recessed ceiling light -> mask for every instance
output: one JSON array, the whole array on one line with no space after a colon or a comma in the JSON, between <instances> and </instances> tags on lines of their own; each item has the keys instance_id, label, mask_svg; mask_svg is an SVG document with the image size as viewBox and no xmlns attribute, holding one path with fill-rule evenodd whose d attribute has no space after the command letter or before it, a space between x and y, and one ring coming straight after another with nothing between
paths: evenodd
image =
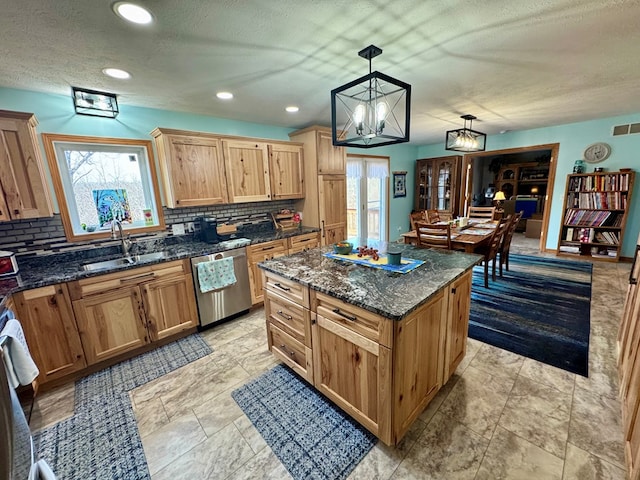
<instances>
[{"instance_id":1,"label":"recessed ceiling light","mask_svg":"<svg viewBox=\"0 0 640 480\"><path fill-rule=\"evenodd\" d=\"M120 69L114 68L106 68L102 70L104 74L113 78L120 79L127 79L131 78L131 74L126 71Z\"/></svg>"},{"instance_id":2,"label":"recessed ceiling light","mask_svg":"<svg viewBox=\"0 0 640 480\"><path fill-rule=\"evenodd\" d=\"M288 106L284 109L288 112L291 113L295 113L299 111L299 107L295 106Z\"/></svg>"},{"instance_id":3,"label":"recessed ceiling light","mask_svg":"<svg viewBox=\"0 0 640 480\"><path fill-rule=\"evenodd\" d=\"M229 92L227 92L221 91L223 92L219 92L216 94L217 98L225 100L231 99L233 98L233 94Z\"/></svg>"},{"instance_id":4,"label":"recessed ceiling light","mask_svg":"<svg viewBox=\"0 0 640 480\"><path fill-rule=\"evenodd\" d=\"M113 8L116 14L128 21L138 24L148 24L153 21L153 17L149 11L142 7L132 3L124 2L118 2L114 4Z\"/></svg>"}]
</instances>

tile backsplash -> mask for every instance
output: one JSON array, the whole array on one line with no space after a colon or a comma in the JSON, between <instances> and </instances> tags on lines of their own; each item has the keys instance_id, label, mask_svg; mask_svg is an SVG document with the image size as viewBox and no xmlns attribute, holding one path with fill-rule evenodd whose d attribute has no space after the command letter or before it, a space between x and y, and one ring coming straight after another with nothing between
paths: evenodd
<instances>
[{"instance_id":1,"label":"tile backsplash","mask_svg":"<svg viewBox=\"0 0 640 480\"><path fill-rule=\"evenodd\" d=\"M118 240L103 239L81 242L67 242L59 213L52 217L4 222L0 222L0 250L7 250L15 252L18 256L40 254L44 254L85 249L89 246L104 246L117 244ZM189 222L193 222L196 217L209 216L217 218L220 223L226 222L238 225L239 234L245 229L268 228L272 227L272 221L270 213L284 209L294 209L294 200L280 200L278 201L220 205L216 206L180 208L173 209L163 208L166 227L164 232L136 235L137 240L161 236L171 236L172 224L185 224Z\"/></svg>"}]
</instances>

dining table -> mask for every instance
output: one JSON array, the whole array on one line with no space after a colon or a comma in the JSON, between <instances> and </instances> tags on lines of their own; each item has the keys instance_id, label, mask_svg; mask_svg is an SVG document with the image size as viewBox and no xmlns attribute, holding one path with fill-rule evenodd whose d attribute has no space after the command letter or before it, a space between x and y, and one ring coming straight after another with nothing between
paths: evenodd
<instances>
[{"instance_id":1,"label":"dining table","mask_svg":"<svg viewBox=\"0 0 640 480\"><path fill-rule=\"evenodd\" d=\"M499 222L495 221L473 221L470 219L468 224L464 226L456 226L452 225L451 232L451 239L452 249L457 250L463 250L467 253L474 253L478 247L483 246L488 243L496 227ZM416 230L401 234L404 243L418 246L418 239ZM444 222L436 222L439 223L446 223Z\"/></svg>"}]
</instances>

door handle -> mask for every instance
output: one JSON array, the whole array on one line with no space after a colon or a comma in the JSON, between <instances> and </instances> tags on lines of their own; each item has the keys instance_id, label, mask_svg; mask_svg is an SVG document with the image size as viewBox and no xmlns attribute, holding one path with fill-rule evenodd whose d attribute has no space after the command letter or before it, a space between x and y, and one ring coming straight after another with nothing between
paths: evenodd
<instances>
[{"instance_id":1,"label":"door handle","mask_svg":"<svg viewBox=\"0 0 640 480\"><path fill-rule=\"evenodd\" d=\"M325 222L326 221L322 220L322 236L324 239L325 235Z\"/></svg>"}]
</instances>

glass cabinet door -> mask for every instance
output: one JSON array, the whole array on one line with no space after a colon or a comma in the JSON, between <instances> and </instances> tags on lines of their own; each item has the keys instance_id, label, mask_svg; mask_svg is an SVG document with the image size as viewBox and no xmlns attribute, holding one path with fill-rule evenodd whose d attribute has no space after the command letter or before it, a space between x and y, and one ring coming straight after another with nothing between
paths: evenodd
<instances>
[{"instance_id":1,"label":"glass cabinet door","mask_svg":"<svg viewBox=\"0 0 640 480\"><path fill-rule=\"evenodd\" d=\"M454 166L452 162L448 161L438 162L437 171L437 195L436 208L439 210L451 211L451 180Z\"/></svg>"},{"instance_id":2,"label":"glass cabinet door","mask_svg":"<svg viewBox=\"0 0 640 480\"><path fill-rule=\"evenodd\" d=\"M419 210L429 210L434 208L433 206L433 167L431 162L421 162L418 166L418 199L416 209Z\"/></svg>"}]
</instances>

